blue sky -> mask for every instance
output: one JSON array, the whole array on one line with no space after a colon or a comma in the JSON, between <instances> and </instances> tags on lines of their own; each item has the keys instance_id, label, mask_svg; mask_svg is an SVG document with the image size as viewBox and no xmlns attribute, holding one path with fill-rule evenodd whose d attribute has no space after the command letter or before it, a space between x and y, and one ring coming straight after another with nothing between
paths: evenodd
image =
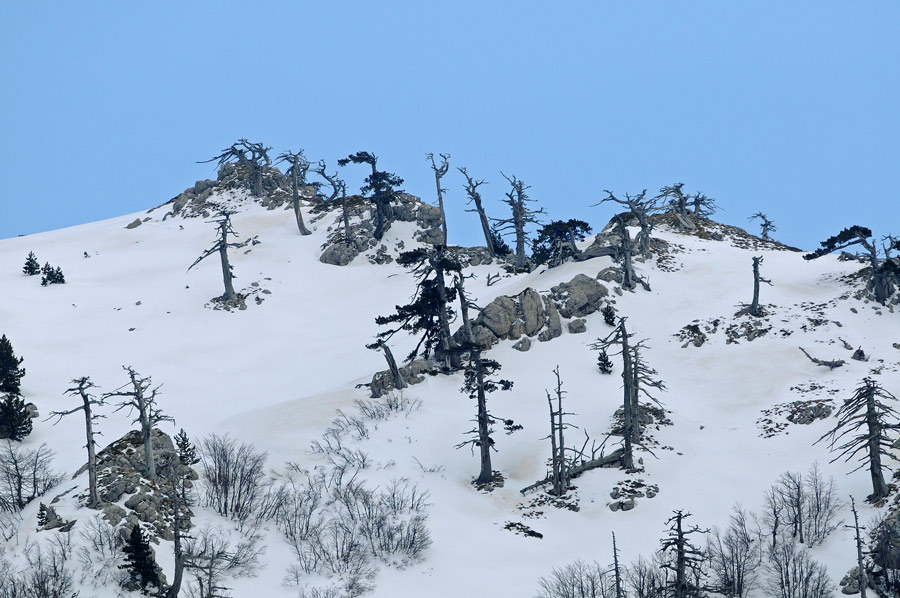
<instances>
[{"instance_id":1,"label":"blue sky","mask_svg":"<svg viewBox=\"0 0 900 598\"><path fill-rule=\"evenodd\" d=\"M434 183L424 153L450 152L452 164L490 182L484 189L489 215L502 216L503 172L523 178L552 218L578 217L602 226L613 208L591 208L607 188L619 194L680 182L719 200L720 220L745 227L751 214L762 209L779 226L775 238L807 248L851 223L869 226L878 234L900 233L897 184L900 156L900 4L894 0L857 3L824 1L756 2L409 2L82 2L4 2L0 7L0 239L136 212L163 203L200 178L215 178L212 164L197 164L243 136L281 150L303 148L309 157L333 162L360 149L378 154L381 166L406 179L405 190L433 201ZM475 215L464 213L463 177L454 171L446 179L451 243L478 242L479 228ZM342 172L356 189L361 168Z\"/></svg>"}]
</instances>

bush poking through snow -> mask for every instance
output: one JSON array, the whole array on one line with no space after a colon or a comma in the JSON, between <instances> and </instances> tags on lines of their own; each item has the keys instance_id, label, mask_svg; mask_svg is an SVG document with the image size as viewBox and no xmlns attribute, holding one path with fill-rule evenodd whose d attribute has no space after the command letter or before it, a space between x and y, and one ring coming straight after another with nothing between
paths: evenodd
<instances>
[{"instance_id":1,"label":"bush poking through snow","mask_svg":"<svg viewBox=\"0 0 900 598\"><path fill-rule=\"evenodd\" d=\"M602 568L597 562L587 563L579 560L559 568L554 568L549 576L543 577L539 580L539 591L536 598L615 598L615 584L610 570Z\"/></svg>"},{"instance_id":2,"label":"bush poking through snow","mask_svg":"<svg viewBox=\"0 0 900 598\"><path fill-rule=\"evenodd\" d=\"M824 566L813 560L805 549L799 548L793 543L787 542L782 544L771 553L767 566L768 576L766 585L767 595L777 598L827 598L834 595L831 581Z\"/></svg>"}]
</instances>

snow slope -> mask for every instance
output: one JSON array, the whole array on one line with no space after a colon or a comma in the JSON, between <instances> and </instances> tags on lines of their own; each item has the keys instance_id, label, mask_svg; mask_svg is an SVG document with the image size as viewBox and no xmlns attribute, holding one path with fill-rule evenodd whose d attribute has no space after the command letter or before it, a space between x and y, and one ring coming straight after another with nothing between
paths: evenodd
<instances>
[{"instance_id":1,"label":"snow slope","mask_svg":"<svg viewBox=\"0 0 900 598\"><path fill-rule=\"evenodd\" d=\"M900 393L900 314L853 297L842 277L862 267L830 256L808 263L797 252L742 249L731 243L660 231L654 235L672 244L675 272L652 261L636 263L653 288L611 296L637 338L647 338L646 357L669 388L659 395L673 424L652 432L662 449L640 453L646 471L629 475L617 469L592 470L575 481L579 511L546 507L538 518L524 518L520 507L536 497L518 491L544 476L549 455L546 392L555 383L551 369L560 366L571 422L602 441L621 402L621 377L600 375L590 343L611 331L598 312L587 317L587 334L568 334L520 353L506 340L489 351L515 387L490 396L491 411L525 425L516 435L498 434L494 465L506 478L505 486L490 493L476 491L469 483L479 469L476 455L453 448L471 427L475 404L460 392L462 375L431 377L403 392L421 408L370 427L369 437L356 443L373 461L361 475L375 486L404 476L430 492L429 525L433 542L424 561L404 569L381 567L373 596L532 596L539 576L576 559L612 562L610 532L615 532L624 562L653 553L673 508L689 511L701 527L724 526L735 502L756 511L764 492L782 471L806 471L814 461L836 478L842 498L853 494L859 503L870 491L868 474L842 462L831 464L827 446L811 444L833 425L831 420L793 426L766 438L757 422L763 409L806 398L845 398L865 375L874 375L890 392ZM368 398L367 388L356 388L385 366L381 355L364 348L378 330L373 320L412 296L414 278L395 265L373 266L361 257L345 268L322 264L317 260L328 220L318 221L313 236L298 236L290 212L249 205L232 217L241 238L257 236L260 242L232 255L236 288L255 292L244 311L211 310L207 302L222 291L220 267L213 256L187 273L186 268L214 240L214 226L200 219L162 218L162 209L0 242L0 324L27 368L21 391L43 414L76 406L63 392L74 377L88 376L106 392L125 384L124 364L163 385L159 403L177 424L193 438L225 433L268 452L273 470L289 460L311 468L319 461L308 449L340 409L352 413L355 400ZM762 303L770 306L772 331L759 339L728 344L721 329L701 347L684 347L675 334L693 321L732 320L740 302L751 299L751 255L764 255L763 273L775 286L762 288ZM502 279L488 288L485 275L498 272L498 266L478 266L467 289L482 307L499 294L512 295L530 286L542 292L583 272L592 277L612 263L606 257ZM73 486L69 476L84 463L83 421L73 416L56 425L38 419L24 446L46 444L55 451L55 468L68 474L59 490ZM274 531L267 535L266 565L257 578L230 580L234 595L294 596L298 590L281 585L292 554ZM856 560L850 531L842 528L812 552L838 581ZM610 512L609 495L615 483L634 477L659 486L659 494L627 512ZM45 287L20 272L28 251L64 270L67 284ZM12 555L28 541L54 532L35 532L36 501L26 509L19 535L2 548ZM107 408L101 426L104 442L112 442L131 428L130 417ZM833 371L815 366L797 349L802 346L821 359L847 359L847 366ZM523 537L503 528L507 522L522 522L544 535L542 539ZM869 362L851 361L838 336L872 356ZM171 547L166 542L156 549L165 572L171 579ZM392 227L388 241L411 240L411 224ZM62 501L59 514L71 518L88 516L71 502ZM113 596L118 591L85 587L82 595ZM408 338L393 348L399 359L412 345ZM815 383L823 389L803 394L791 388ZM136 218L150 218L134 230L124 226ZM821 304L817 315L800 306L805 303ZM821 316L827 323L812 326L808 318ZM864 521L877 511L863 505ZM216 519L199 508L201 518Z\"/></svg>"}]
</instances>

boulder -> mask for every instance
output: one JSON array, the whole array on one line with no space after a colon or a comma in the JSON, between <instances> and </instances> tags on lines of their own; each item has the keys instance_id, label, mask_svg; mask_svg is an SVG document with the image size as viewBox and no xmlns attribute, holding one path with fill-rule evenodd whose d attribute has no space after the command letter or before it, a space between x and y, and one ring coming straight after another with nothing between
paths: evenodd
<instances>
[{"instance_id":1,"label":"boulder","mask_svg":"<svg viewBox=\"0 0 900 598\"><path fill-rule=\"evenodd\" d=\"M346 266L360 253L355 245L343 243L336 243L327 246L319 258L320 262L338 266Z\"/></svg>"},{"instance_id":2,"label":"boulder","mask_svg":"<svg viewBox=\"0 0 900 598\"><path fill-rule=\"evenodd\" d=\"M141 225L142 223L141 219L137 218L126 226L125 228L128 229L133 229Z\"/></svg>"},{"instance_id":3,"label":"boulder","mask_svg":"<svg viewBox=\"0 0 900 598\"><path fill-rule=\"evenodd\" d=\"M513 349L523 352L528 351L531 347L532 344L530 338L526 336L522 338L517 342L513 345Z\"/></svg>"},{"instance_id":4,"label":"boulder","mask_svg":"<svg viewBox=\"0 0 900 598\"><path fill-rule=\"evenodd\" d=\"M586 320L581 318L570 321L567 326L569 333L578 334L586 332Z\"/></svg>"},{"instance_id":5,"label":"boulder","mask_svg":"<svg viewBox=\"0 0 900 598\"><path fill-rule=\"evenodd\" d=\"M582 274L578 274L571 281L552 287L550 295L556 303L561 317L582 317L598 311L602 306L601 300L608 295L607 289L596 280Z\"/></svg>"},{"instance_id":6,"label":"boulder","mask_svg":"<svg viewBox=\"0 0 900 598\"><path fill-rule=\"evenodd\" d=\"M538 336L538 341L545 342L558 337L562 334L560 315L551 299L545 297L544 302L547 313L547 324L545 329Z\"/></svg>"},{"instance_id":7,"label":"boulder","mask_svg":"<svg viewBox=\"0 0 900 598\"><path fill-rule=\"evenodd\" d=\"M524 334L528 336L534 336L543 328L546 316L543 303L540 295L533 289L529 287L521 293L516 298L524 325Z\"/></svg>"},{"instance_id":8,"label":"boulder","mask_svg":"<svg viewBox=\"0 0 900 598\"><path fill-rule=\"evenodd\" d=\"M508 336L510 329L517 318L517 307L515 302L509 297L502 296L497 298L485 307L475 322L484 326L492 332L495 337L500 338L504 338Z\"/></svg>"}]
</instances>

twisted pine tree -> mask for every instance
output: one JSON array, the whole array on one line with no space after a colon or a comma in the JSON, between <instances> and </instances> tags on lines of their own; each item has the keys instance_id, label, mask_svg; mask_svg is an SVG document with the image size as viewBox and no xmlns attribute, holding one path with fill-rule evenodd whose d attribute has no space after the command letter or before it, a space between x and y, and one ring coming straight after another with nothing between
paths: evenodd
<instances>
[{"instance_id":1,"label":"twisted pine tree","mask_svg":"<svg viewBox=\"0 0 900 598\"><path fill-rule=\"evenodd\" d=\"M19 442L21 441L32 432L32 419L23 399L19 396L14 394L8 394L0 402L0 439L9 439Z\"/></svg>"}]
</instances>

